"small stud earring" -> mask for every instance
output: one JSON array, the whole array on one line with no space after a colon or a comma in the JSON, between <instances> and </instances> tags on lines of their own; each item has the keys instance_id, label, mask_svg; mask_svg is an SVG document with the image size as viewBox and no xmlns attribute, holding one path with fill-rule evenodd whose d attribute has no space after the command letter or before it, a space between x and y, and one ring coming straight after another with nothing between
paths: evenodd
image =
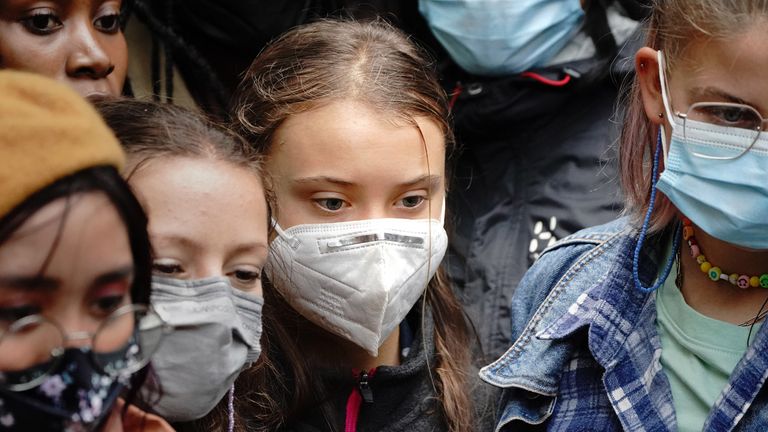
<instances>
[{"instance_id":1,"label":"small stud earring","mask_svg":"<svg viewBox=\"0 0 768 432\"><path fill-rule=\"evenodd\" d=\"M659 113L658 116L659 118L663 118L664 116L664 114L663 113Z\"/></svg>"}]
</instances>

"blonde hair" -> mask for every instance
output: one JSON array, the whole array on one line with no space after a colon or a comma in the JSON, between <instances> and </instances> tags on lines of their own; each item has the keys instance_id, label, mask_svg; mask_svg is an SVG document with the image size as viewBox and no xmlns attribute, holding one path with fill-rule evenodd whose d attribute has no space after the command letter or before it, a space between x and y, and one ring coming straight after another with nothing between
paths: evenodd
<instances>
[{"instance_id":1,"label":"blonde hair","mask_svg":"<svg viewBox=\"0 0 768 432\"><path fill-rule=\"evenodd\" d=\"M768 19L768 0L654 0L647 26L646 46L665 52L668 70L672 70L679 61L685 58L685 51L692 43L710 39L723 40L735 36L749 28L749 24L760 19ZM639 83L636 77L628 96L628 109L620 139L619 153L621 178L626 204L625 210L637 224L642 220L650 204L651 184L651 164L660 128L650 122L644 111ZM650 232L661 230L673 220L676 209L664 194L657 194L650 226Z\"/></svg>"}]
</instances>

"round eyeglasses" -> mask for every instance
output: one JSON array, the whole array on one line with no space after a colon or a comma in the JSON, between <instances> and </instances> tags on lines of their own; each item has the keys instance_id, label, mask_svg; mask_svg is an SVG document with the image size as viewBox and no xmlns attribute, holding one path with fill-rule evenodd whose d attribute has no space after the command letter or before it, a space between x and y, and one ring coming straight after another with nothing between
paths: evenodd
<instances>
[{"instance_id":1,"label":"round eyeglasses","mask_svg":"<svg viewBox=\"0 0 768 432\"><path fill-rule=\"evenodd\" d=\"M749 105L721 102L704 102L691 105L686 113L675 113L678 117L682 119L683 133L689 151L696 156L711 159L729 160L738 158L752 149L763 130L763 126L766 121L759 112ZM703 124L712 125L724 128L723 133L728 135L728 141L720 143L716 146L696 146L697 137L704 136L700 133Z\"/></svg>"},{"instance_id":2,"label":"round eyeglasses","mask_svg":"<svg viewBox=\"0 0 768 432\"><path fill-rule=\"evenodd\" d=\"M29 315L14 322L3 331L0 338L0 386L12 391L24 391L35 387L40 384L57 368L64 353L66 344L71 341L91 339L90 359L100 372L110 376L128 375L139 370L146 365L166 334L173 330L151 307L139 304L130 304L118 308L103 320L95 332L81 332L65 333L58 323L41 315Z\"/></svg>"}]
</instances>

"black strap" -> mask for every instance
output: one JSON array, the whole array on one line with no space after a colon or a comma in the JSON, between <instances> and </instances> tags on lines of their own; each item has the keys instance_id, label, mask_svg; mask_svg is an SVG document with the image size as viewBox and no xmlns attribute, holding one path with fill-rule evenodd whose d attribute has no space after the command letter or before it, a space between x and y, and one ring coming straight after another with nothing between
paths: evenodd
<instances>
[{"instance_id":1,"label":"black strap","mask_svg":"<svg viewBox=\"0 0 768 432\"><path fill-rule=\"evenodd\" d=\"M585 15L585 31L591 38L595 46L598 58L609 61L615 57L618 52L617 44L608 23L606 10L608 1L604 0L586 0L584 5Z\"/></svg>"}]
</instances>

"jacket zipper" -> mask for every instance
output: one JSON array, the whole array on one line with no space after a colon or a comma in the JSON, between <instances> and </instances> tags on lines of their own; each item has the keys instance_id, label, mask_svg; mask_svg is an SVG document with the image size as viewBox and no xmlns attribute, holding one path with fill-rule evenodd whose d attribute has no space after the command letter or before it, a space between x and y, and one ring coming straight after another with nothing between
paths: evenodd
<instances>
[{"instance_id":1,"label":"jacket zipper","mask_svg":"<svg viewBox=\"0 0 768 432\"><path fill-rule=\"evenodd\" d=\"M353 375L356 381L356 387L353 387L347 401L345 424L345 432L357 432L357 423L361 406L363 402L368 403L373 403L373 394L370 385L370 380L373 376L376 369L374 368L369 371L370 372L353 370Z\"/></svg>"}]
</instances>

